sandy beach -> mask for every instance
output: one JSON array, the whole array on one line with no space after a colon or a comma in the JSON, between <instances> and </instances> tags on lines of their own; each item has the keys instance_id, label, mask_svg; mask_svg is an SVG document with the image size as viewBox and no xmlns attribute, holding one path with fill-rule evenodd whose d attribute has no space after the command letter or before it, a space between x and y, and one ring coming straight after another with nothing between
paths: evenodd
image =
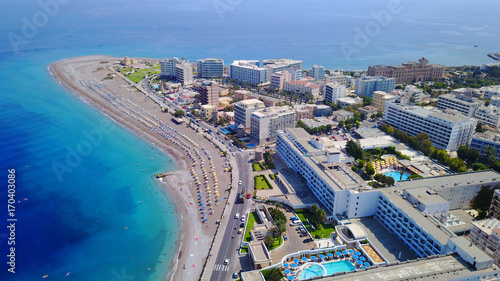
<instances>
[{"instance_id":1,"label":"sandy beach","mask_svg":"<svg viewBox=\"0 0 500 281\"><path fill-rule=\"evenodd\" d=\"M229 195L226 189L230 184L230 173L224 171L225 159L214 145L201 134L185 124L177 125L171 121L172 114L161 112L160 106L142 92L130 82L118 75L111 79L103 79L112 72L109 68L118 58L100 55L65 59L51 64L49 70L54 79L83 102L102 112L119 124L158 147L177 162L178 170L170 173L160 180L165 193L174 203L182 224L179 230L178 251L173 258L174 263L169 265L166 276L158 276L154 280L198 280L199 278L217 227L216 221L220 218ZM167 265L160 262L158 267ZM171 256L174 253L163 253Z\"/></svg>"}]
</instances>

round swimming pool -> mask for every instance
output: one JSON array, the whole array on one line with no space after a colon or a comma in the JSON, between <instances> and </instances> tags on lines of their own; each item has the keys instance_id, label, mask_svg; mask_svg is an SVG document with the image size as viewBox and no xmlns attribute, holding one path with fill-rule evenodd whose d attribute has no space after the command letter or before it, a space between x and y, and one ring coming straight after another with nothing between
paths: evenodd
<instances>
[{"instance_id":1,"label":"round swimming pool","mask_svg":"<svg viewBox=\"0 0 500 281\"><path fill-rule=\"evenodd\" d=\"M299 277L300 280L305 280L320 276L328 276L340 272L349 272L355 270L355 267L351 262L346 260L324 263L323 262L322 266L316 263L311 265L303 270L300 274ZM324 272L326 268L326 273Z\"/></svg>"}]
</instances>

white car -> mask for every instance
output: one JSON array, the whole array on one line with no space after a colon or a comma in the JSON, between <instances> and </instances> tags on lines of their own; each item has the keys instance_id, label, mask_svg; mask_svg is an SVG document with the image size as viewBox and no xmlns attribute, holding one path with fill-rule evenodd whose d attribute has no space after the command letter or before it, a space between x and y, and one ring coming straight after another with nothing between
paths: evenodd
<instances>
[{"instance_id":1,"label":"white car","mask_svg":"<svg viewBox=\"0 0 500 281\"><path fill-rule=\"evenodd\" d=\"M245 215L242 215L241 217L241 221L244 222L245 220Z\"/></svg>"},{"instance_id":2,"label":"white car","mask_svg":"<svg viewBox=\"0 0 500 281\"><path fill-rule=\"evenodd\" d=\"M225 259L223 264L226 265L228 265L230 261L229 259Z\"/></svg>"},{"instance_id":3,"label":"white car","mask_svg":"<svg viewBox=\"0 0 500 281\"><path fill-rule=\"evenodd\" d=\"M238 183L240 185L242 185L242 181L240 179Z\"/></svg>"},{"instance_id":4,"label":"white car","mask_svg":"<svg viewBox=\"0 0 500 281\"><path fill-rule=\"evenodd\" d=\"M236 213L235 218L236 219L240 218L239 217L239 213Z\"/></svg>"}]
</instances>

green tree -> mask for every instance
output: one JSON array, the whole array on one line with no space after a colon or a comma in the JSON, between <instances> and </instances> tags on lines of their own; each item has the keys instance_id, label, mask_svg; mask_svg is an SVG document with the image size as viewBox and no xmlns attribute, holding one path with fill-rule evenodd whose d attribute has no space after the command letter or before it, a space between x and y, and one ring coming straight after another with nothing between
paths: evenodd
<instances>
[{"instance_id":1,"label":"green tree","mask_svg":"<svg viewBox=\"0 0 500 281\"><path fill-rule=\"evenodd\" d=\"M485 185L481 187L481 189L472 200L471 203L471 208L476 209L484 210L488 210L490 206L494 191L494 190L498 188L498 185L493 188L490 186Z\"/></svg>"},{"instance_id":2,"label":"green tree","mask_svg":"<svg viewBox=\"0 0 500 281\"><path fill-rule=\"evenodd\" d=\"M469 150L469 146L460 146L457 151L457 154L459 158L465 161L468 159Z\"/></svg>"},{"instance_id":3,"label":"green tree","mask_svg":"<svg viewBox=\"0 0 500 281\"><path fill-rule=\"evenodd\" d=\"M279 268L275 267L274 268L266 269L267 270L262 270L262 274L265 280L268 281L280 281L283 279L284 275L282 271Z\"/></svg>"},{"instance_id":4,"label":"green tree","mask_svg":"<svg viewBox=\"0 0 500 281\"><path fill-rule=\"evenodd\" d=\"M475 171L486 170L490 169L485 164L481 163L473 163L472 165L472 169Z\"/></svg>"},{"instance_id":5,"label":"green tree","mask_svg":"<svg viewBox=\"0 0 500 281\"><path fill-rule=\"evenodd\" d=\"M348 153L350 155L356 159L363 159L363 152L364 152L359 143L353 140L349 140L346 144L346 150Z\"/></svg>"},{"instance_id":6,"label":"green tree","mask_svg":"<svg viewBox=\"0 0 500 281\"><path fill-rule=\"evenodd\" d=\"M468 166L472 166L471 165L479 160L480 154L479 150L475 149L469 149L468 156L466 161Z\"/></svg>"},{"instance_id":7,"label":"green tree","mask_svg":"<svg viewBox=\"0 0 500 281\"><path fill-rule=\"evenodd\" d=\"M378 118L382 118L383 116L383 112L379 111L378 113L377 111L376 117Z\"/></svg>"},{"instance_id":8,"label":"green tree","mask_svg":"<svg viewBox=\"0 0 500 281\"><path fill-rule=\"evenodd\" d=\"M183 110L177 110L176 112L175 110L174 116L177 118L183 117L185 113Z\"/></svg>"},{"instance_id":9,"label":"green tree","mask_svg":"<svg viewBox=\"0 0 500 281\"><path fill-rule=\"evenodd\" d=\"M370 176L375 174L375 170L371 163L367 163L366 166L365 170L367 175L369 175Z\"/></svg>"},{"instance_id":10,"label":"green tree","mask_svg":"<svg viewBox=\"0 0 500 281\"><path fill-rule=\"evenodd\" d=\"M386 183L388 186L392 186L396 183L395 182L394 178L389 176L389 177L386 178Z\"/></svg>"},{"instance_id":11,"label":"green tree","mask_svg":"<svg viewBox=\"0 0 500 281\"><path fill-rule=\"evenodd\" d=\"M274 241L274 239L272 235L266 235L263 240L264 243L267 249L270 250L270 246Z\"/></svg>"}]
</instances>

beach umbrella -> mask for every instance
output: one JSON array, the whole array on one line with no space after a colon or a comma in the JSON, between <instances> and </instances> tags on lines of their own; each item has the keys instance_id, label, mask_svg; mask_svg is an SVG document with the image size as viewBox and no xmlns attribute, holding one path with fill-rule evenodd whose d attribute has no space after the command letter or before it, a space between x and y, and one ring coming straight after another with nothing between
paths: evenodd
<instances>
[{"instance_id":1,"label":"beach umbrella","mask_svg":"<svg viewBox=\"0 0 500 281\"><path fill-rule=\"evenodd\" d=\"M356 255L352 255L353 260L354 259L358 259L358 256Z\"/></svg>"},{"instance_id":2,"label":"beach umbrella","mask_svg":"<svg viewBox=\"0 0 500 281\"><path fill-rule=\"evenodd\" d=\"M358 252L355 252L356 255L361 256L362 254L361 253L357 251Z\"/></svg>"},{"instance_id":3,"label":"beach umbrella","mask_svg":"<svg viewBox=\"0 0 500 281\"><path fill-rule=\"evenodd\" d=\"M358 258L360 259L358 260L365 261L366 259L366 258L362 256Z\"/></svg>"},{"instance_id":4,"label":"beach umbrella","mask_svg":"<svg viewBox=\"0 0 500 281\"><path fill-rule=\"evenodd\" d=\"M317 259L317 257L315 256L311 256L311 260L313 260L313 261Z\"/></svg>"},{"instance_id":5,"label":"beach umbrella","mask_svg":"<svg viewBox=\"0 0 500 281\"><path fill-rule=\"evenodd\" d=\"M291 275L287 277L289 281L290 280L294 280L296 278L292 275Z\"/></svg>"},{"instance_id":6,"label":"beach umbrella","mask_svg":"<svg viewBox=\"0 0 500 281\"><path fill-rule=\"evenodd\" d=\"M349 254L353 254L355 252L351 249L349 249L348 252Z\"/></svg>"},{"instance_id":7,"label":"beach umbrella","mask_svg":"<svg viewBox=\"0 0 500 281\"><path fill-rule=\"evenodd\" d=\"M209 220L205 217L202 219L205 221Z\"/></svg>"},{"instance_id":8,"label":"beach umbrella","mask_svg":"<svg viewBox=\"0 0 500 281\"><path fill-rule=\"evenodd\" d=\"M363 262L359 260L355 262L359 265L363 265Z\"/></svg>"},{"instance_id":9,"label":"beach umbrella","mask_svg":"<svg viewBox=\"0 0 500 281\"><path fill-rule=\"evenodd\" d=\"M342 251L343 256L344 255L348 254L348 252L344 250L345 251Z\"/></svg>"},{"instance_id":10,"label":"beach umbrella","mask_svg":"<svg viewBox=\"0 0 500 281\"><path fill-rule=\"evenodd\" d=\"M292 260L295 262L293 263L298 263L299 261L300 260L296 258Z\"/></svg>"},{"instance_id":11,"label":"beach umbrella","mask_svg":"<svg viewBox=\"0 0 500 281\"><path fill-rule=\"evenodd\" d=\"M368 262L364 262L364 265L368 267L369 265L370 267L370 263Z\"/></svg>"},{"instance_id":12,"label":"beach umbrella","mask_svg":"<svg viewBox=\"0 0 500 281\"><path fill-rule=\"evenodd\" d=\"M286 268L290 267L290 264L289 263L285 263L284 266Z\"/></svg>"},{"instance_id":13,"label":"beach umbrella","mask_svg":"<svg viewBox=\"0 0 500 281\"><path fill-rule=\"evenodd\" d=\"M298 267L299 266L295 263L294 262L291 266L294 268Z\"/></svg>"},{"instance_id":14,"label":"beach umbrella","mask_svg":"<svg viewBox=\"0 0 500 281\"><path fill-rule=\"evenodd\" d=\"M283 272L286 274L290 274L291 271L288 269L287 269Z\"/></svg>"},{"instance_id":15,"label":"beach umbrella","mask_svg":"<svg viewBox=\"0 0 500 281\"><path fill-rule=\"evenodd\" d=\"M327 255L328 257L332 257L335 256L331 253L328 253Z\"/></svg>"},{"instance_id":16,"label":"beach umbrella","mask_svg":"<svg viewBox=\"0 0 500 281\"><path fill-rule=\"evenodd\" d=\"M336 252L337 257L338 256L341 256L343 254L340 252Z\"/></svg>"},{"instance_id":17,"label":"beach umbrella","mask_svg":"<svg viewBox=\"0 0 500 281\"><path fill-rule=\"evenodd\" d=\"M361 269L366 269L368 267L364 266L361 266Z\"/></svg>"},{"instance_id":18,"label":"beach umbrella","mask_svg":"<svg viewBox=\"0 0 500 281\"><path fill-rule=\"evenodd\" d=\"M308 258L306 257L302 257L302 259L304 262L308 261Z\"/></svg>"},{"instance_id":19,"label":"beach umbrella","mask_svg":"<svg viewBox=\"0 0 500 281\"><path fill-rule=\"evenodd\" d=\"M319 258L324 259L325 257L322 253L321 255L320 253Z\"/></svg>"}]
</instances>

